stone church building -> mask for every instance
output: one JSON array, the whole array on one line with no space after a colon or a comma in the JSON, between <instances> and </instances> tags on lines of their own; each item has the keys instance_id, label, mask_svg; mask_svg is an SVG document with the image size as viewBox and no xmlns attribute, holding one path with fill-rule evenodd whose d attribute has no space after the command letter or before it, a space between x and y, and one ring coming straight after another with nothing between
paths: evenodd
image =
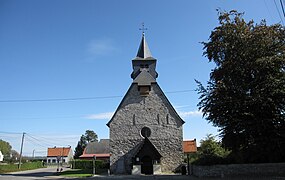
<instances>
[{"instance_id":1,"label":"stone church building","mask_svg":"<svg viewBox=\"0 0 285 180\"><path fill-rule=\"evenodd\" d=\"M110 131L110 172L113 174L156 174L173 172L180 166L183 160L183 126L184 122L179 116L159 86L157 82L158 73L156 71L156 59L152 57L143 33L142 39L138 51L137 56L132 61L133 71L131 75L133 81L125 96L123 98L112 118L107 124Z\"/></svg>"}]
</instances>

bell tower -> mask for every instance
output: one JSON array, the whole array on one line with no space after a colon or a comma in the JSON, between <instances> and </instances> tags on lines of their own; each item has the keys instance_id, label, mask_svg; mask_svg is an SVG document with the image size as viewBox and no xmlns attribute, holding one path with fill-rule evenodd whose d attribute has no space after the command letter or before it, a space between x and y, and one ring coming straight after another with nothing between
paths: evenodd
<instances>
[{"instance_id":1,"label":"bell tower","mask_svg":"<svg viewBox=\"0 0 285 180\"><path fill-rule=\"evenodd\" d=\"M136 58L132 60L133 71L131 75L132 80L133 78L133 83L137 83L138 85L138 91L139 89L141 95L143 96L147 96L149 92L150 90L151 92L151 83L156 83L156 78L158 77L158 73L156 71L156 59L152 57L152 56L146 41L144 32L143 31L142 38L142 39L138 50Z\"/></svg>"},{"instance_id":2,"label":"bell tower","mask_svg":"<svg viewBox=\"0 0 285 180\"><path fill-rule=\"evenodd\" d=\"M151 53L147 44L144 33L143 32L142 38L137 54L136 58L132 60L133 71L131 75L132 79L134 79L144 70L146 70L155 80L158 76L158 75L155 69L156 69L156 59L152 57Z\"/></svg>"}]
</instances>

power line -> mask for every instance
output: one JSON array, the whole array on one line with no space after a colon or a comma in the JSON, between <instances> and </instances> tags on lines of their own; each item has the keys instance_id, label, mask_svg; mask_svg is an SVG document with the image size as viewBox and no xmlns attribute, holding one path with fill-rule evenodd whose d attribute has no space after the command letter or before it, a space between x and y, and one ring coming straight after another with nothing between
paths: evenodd
<instances>
[{"instance_id":1,"label":"power line","mask_svg":"<svg viewBox=\"0 0 285 180\"><path fill-rule=\"evenodd\" d=\"M0 100L0 103L17 103L34 102L48 102L65 101L72 101L89 100L103 99L107 99L120 98L124 96L120 95L116 95L114 96L105 96L91 97L87 97L69 98L56 98L38 99L25 99L19 100L21 99ZM177 91L172 91L164 92L167 94L182 93L189 92L193 92L196 90L181 90Z\"/></svg>"},{"instance_id":2,"label":"power line","mask_svg":"<svg viewBox=\"0 0 285 180\"><path fill-rule=\"evenodd\" d=\"M45 138L38 136L36 137L38 138L33 137L31 134L27 134L28 136L41 143L43 143L49 146L50 147L52 147L56 145L59 146L61 146L61 144L54 143L55 141L54 139L52 143L50 140L49 140ZM39 139L40 138L42 139Z\"/></svg>"},{"instance_id":3,"label":"power line","mask_svg":"<svg viewBox=\"0 0 285 180\"><path fill-rule=\"evenodd\" d=\"M28 134L26 134L27 136L30 140L32 142L38 145L43 147L54 146L54 144L52 144L39 140L36 138ZM41 145L44 144L46 145ZM42 144L39 144L40 143Z\"/></svg>"},{"instance_id":4,"label":"power line","mask_svg":"<svg viewBox=\"0 0 285 180\"><path fill-rule=\"evenodd\" d=\"M23 133L15 132L10 132L0 131L0 133L7 134L21 134Z\"/></svg>"},{"instance_id":5,"label":"power line","mask_svg":"<svg viewBox=\"0 0 285 180\"><path fill-rule=\"evenodd\" d=\"M16 100L18 99L14 100L0 100L0 103L9 103L26 102L43 102L60 101L70 101L87 100L103 99L118 98L123 96L107 96L103 97L103 96L101 97L87 97L71 98L59 98L43 99L30 99Z\"/></svg>"},{"instance_id":6,"label":"power line","mask_svg":"<svg viewBox=\"0 0 285 180\"><path fill-rule=\"evenodd\" d=\"M270 16L272 21L274 20L272 19L274 19L272 15L266 2L266 0L264 0L265 5L268 12Z\"/></svg>"},{"instance_id":7,"label":"power line","mask_svg":"<svg viewBox=\"0 0 285 180\"><path fill-rule=\"evenodd\" d=\"M54 116L38 117L7 117L3 118L5 117L1 118L0 116L0 120L3 119L7 120L8 119L14 119L29 120L44 119L64 119L79 118L83 118L87 115L85 114L86 115L82 115L66 116Z\"/></svg>"},{"instance_id":8,"label":"power line","mask_svg":"<svg viewBox=\"0 0 285 180\"><path fill-rule=\"evenodd\" d=\"M33 142L36 143L41 146L46 147L62 146L63 146L62 142L61 144L55 143L53 143L58 141L58 139L57 139L52 142L48 142L47 140L42 140L46 138L39 139L39 137L37 136L38 138L34 137L30 134L27 134L27 138L28 137L31 139L33 139ZM36 141L38 142L35 142Z\"/></svg>"},{"instance_id":9,"label":"power line","mask_svg":"<svg viewBox=\"0 0 285 180\"><path fill-rule=\"evenodd\" d=\"M284 22L283 22L281 14L277 5L276 1L274 0L275 5L280 18L283 25L284 27Z\"/></svg>"},{"instance_id":10,"label":"power line","mask_svg":"<svg viewBox=\"0 0 285 180\"><path fill-rule=\"evenodd\" d=\"M49 146L43 145L41 144L32 139L31 137L27 136L26 139L26 143L27 141L37 146L44 147L42 148L46 148Z\"/></svg>"},{"instance_id":11,"label":"power line","mask_svg":"<svg viewBox=\"0 0 285 180\"><path fill-rule=\"evenodd\" d=\"M280 0L280 2L282 9L283 15L285 18L285 13L283 5L282 0Z\"/></svg>"}]
</instances>

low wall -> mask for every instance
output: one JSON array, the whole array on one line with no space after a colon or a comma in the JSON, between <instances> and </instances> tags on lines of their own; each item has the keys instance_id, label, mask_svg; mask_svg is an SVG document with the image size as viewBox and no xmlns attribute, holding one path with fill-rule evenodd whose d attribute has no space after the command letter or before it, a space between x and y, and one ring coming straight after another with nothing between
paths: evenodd
<instances>
[{"instance_id":1,"label":"low wall","mask_svg":"<svg viewBox=\"0 0 285 180\"><path fill-rule=\"evenodd\" d=\"M194 176L201 177L221 177L242 176L276 176L285 175L285 163L267 163L265 164L237 164L223 165L203 166L199 166L193 165L192 168L192 172Z\"/></svg>"}]
</instances>

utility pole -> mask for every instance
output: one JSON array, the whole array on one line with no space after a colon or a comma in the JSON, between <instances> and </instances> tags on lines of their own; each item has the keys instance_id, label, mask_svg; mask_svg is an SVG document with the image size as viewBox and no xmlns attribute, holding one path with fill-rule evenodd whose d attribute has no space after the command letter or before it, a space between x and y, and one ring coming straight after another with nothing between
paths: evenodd
<instances>
[{"instance_id":1,"label":"utility pole","mask_svg":"<svg viewBox=\"0 0 285 180\"><path fill-rule=\"evenodd\" d=\"M33 159L35 159L35 148L33 151Z\"/></svg>"},{"instance_id":2,"label":"utility pole","mask_svg":"<svg viewBox=\"0 0 285 180\"><path fill-rule=\"evenodd\" d=\"M19 164L18 168L20 169L21 167L22 155L23 147L24 139L24 135L27 133L23 132L21 144L20 156L19 160Z\"/></svg>"},{"instance_id":3,"label":"utility pole","mask_svg":"<svg viewBox=\"0 0 285 180\"><path fill-rule=\"evenodd\" d=\"M96 168L96 156L94 154L93 159L93 176L95 176Z\"/></svg>"}]
</instances>

